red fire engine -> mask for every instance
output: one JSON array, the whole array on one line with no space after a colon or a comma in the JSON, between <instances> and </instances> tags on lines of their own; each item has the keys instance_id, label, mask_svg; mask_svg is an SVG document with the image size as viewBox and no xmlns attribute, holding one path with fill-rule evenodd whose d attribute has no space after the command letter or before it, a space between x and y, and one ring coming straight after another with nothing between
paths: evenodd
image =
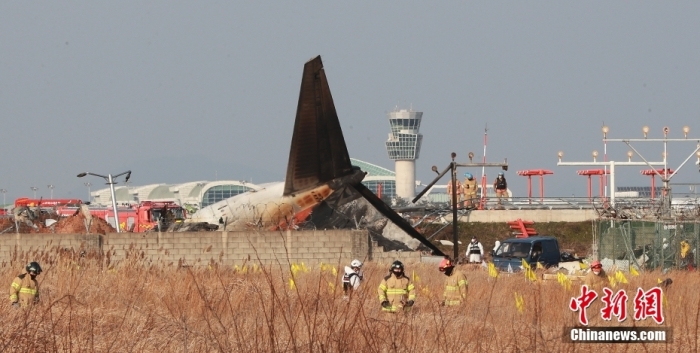
<instances>
[{"instance_id":1,"label":"red fire engine","mask_svg":"<svg viewBox=\"0 0 700 353\"><path fill-rule=\"evenodd\" d=\"M165 230L173 223L182 222L186 217L186 211L180 206L172 201L144 201L131 207L118 207L119 226L122 231L138 232L157 231L160 224L160 229ZM103 219L115 227L113 207L93 207L89 207L91 215ZM70 216L79 211L78 207L67 207L57 207L57 213L61 216Z\"/></svg>"},{"instance_id":2,"label":"red fire engine","mask_svg":"<svg viewBox=\"0 0 700 353\"><path fill-rule=\"evenodd\" d=\"M14 207L33 207L52 208L62 206L78 206L83 202L78 199L32 199L24 197L15 199Z\"/></svg>"}]
</instances>

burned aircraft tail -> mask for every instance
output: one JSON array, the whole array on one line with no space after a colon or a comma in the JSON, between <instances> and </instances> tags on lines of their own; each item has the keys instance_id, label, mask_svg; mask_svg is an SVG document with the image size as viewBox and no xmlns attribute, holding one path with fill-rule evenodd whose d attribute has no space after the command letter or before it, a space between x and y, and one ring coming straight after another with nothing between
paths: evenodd
<instances>
[{"instance_id":1,"label":"burned aircraft tail","mask_svg":"<svg viewBox=\"0 0 700 353\"><path fill-rule=\"evenodd\" d=\"M309 189L338 178L352 174L352 167L321 59L319 55L305 64L303 74L290 153L284 191L285 196Z\"/></svg>"},{"instance_id":2,"label":"burned aircraft tail","mask_svg":"<svg viewBox=\"0 0 700 353\"><path fill-rule=\"evenodd\" d=\"M342 132L320 56L317 56L305 64L303 74L291 147L283 195L287 196L317 187L322 184L342 180L343 186L335 185L339 190L334 193L343 193L351 189L359 196L363 197L381 213L412 237L418 240L437 255L444 255L436 246L426 239L407 222L361 183L364 173L357 168L353 169Z\"/></svg>"}]
</instances>

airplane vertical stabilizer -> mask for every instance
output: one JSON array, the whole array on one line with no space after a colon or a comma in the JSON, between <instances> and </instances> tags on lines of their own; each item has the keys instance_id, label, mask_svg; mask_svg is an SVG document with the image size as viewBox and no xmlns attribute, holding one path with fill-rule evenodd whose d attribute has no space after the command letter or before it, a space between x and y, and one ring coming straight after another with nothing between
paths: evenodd
<instances>
[{"instance_id":1,"label":"airplane vertical stabilizer","mask_svg":"<svg viewBox=\"0 0 700 353\"><path fill-rule=\"evenodd\" d=\"M319 55L305 64L303 74L290 152L284 191L285 196L312 188L340 177L352 174L352 168L351 163L320 56Z\"/></svg>"}]
</instances>

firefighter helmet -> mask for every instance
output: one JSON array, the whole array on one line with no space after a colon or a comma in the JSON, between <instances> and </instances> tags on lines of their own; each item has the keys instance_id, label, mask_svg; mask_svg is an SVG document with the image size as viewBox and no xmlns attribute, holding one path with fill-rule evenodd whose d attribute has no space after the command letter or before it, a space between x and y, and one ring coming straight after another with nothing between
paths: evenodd
<instances>
[{"instance_id":1,"label":"firefighter helmet","mask_svg":"<svg viewBox=\"0 0 700 353\"><path fill-rule=\"evenodd\" d=\"M354 259L350 264L350 266L354 268L356 267L358 268L363 266L361 265L363 265L361 261L357 259Z\"/></svg>"},{"instance_id":2,"label":"firefighter helmet","mask_svg":"<svg viewBox=\"0 0 700 353\"><path fill-rule=\"evenodd\" d=\"M503 173L502 171L498 173L499 176L503 176L504 175L504 171Z\"/></svg>"},{"instance_id":3,"label":"firefighter helmet","mask_svg":"<svg viewBox=\"0 0 700 353\"><path fill-rule=\"evenodd\" d=\"M396 272L396 269L398 269L400 273L404 271L404 266L402 262L398 260L397 260L393 262L391 266L391 270L392 272Z\"/></svg>"},{"instance_id":4,"label":"firefighter helmet","mask_svg":"<svg viewBox=\"0 0 700 353\"><path fill-rule=\"evenodd\" d=\"M473 179L473 175L470 173L465 173L464 175L467 179L471 180Z\"/></svg>"},{"instance_id":5,"label":"firefighter helmet","mask_svg":"<svg viewBox=\"0 0 700 353\"><path fill-rule=\"evenodd\" d=\"M596 260L592 262L590 266L592 268L602 268L602 263L601 265L600 261Z\"/></svg>"},{"instance_id":6,"label":"firefighter helmet","mask_svg":"<svg viewBox=\"0 0 700 353\"><path fill-rule=\"evenodd\" d=\"M439 271L442 272L446 271L449 268L451 268L455 266L449 258L446 258L442 260L439 265Z\"/></svg>"},{"instance_id":7,"label":"firefighter helmet","mask_svg":"<svg viewBox=\"0 0 700 353\"><path fill-rule=\"evenodd\" d=\"M43 271L42 270L40 266L37 262L29 262L31 263L27 264L26 269L27 273L34 272L37 274L39 274Z\"/></svg>"}]
</instances>

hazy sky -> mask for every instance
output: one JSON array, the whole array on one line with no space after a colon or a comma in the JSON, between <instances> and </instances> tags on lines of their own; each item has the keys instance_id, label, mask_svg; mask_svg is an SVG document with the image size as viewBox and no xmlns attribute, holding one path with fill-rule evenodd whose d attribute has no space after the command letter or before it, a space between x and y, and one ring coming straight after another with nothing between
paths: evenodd
<instances>
[{"instance_id":1,"label":"hazy sky","mask_svg":"<svg viewBox=\"0 0 700 353\"><path fill-rule=\"evenodd\" d=\"M0 3L0 109L3 143L0 188L7 189L7 201L34 194L30 187L38 187L37 196L50 197L49 183L55 185L54 197L87 197L84 182L91 181L93 191L104 186L101 178L75 178L81 170L113 175L131 169L133 185L224 179L244 179L259 183L284 180L303 64L315 55L322 55L350 156L394 170L384 146L389 130L386 113L397 107L423 111L423 146L416 164L417 176L426 185L435 176L430 167L446 168L453 150L464 163L470 150L482 159L484 127L488 125L487 161L498 162L507 157L511 168L506 174L515 196L527 196L527 178L515 175L519 169L549 169L555 173L544 180L546 196L586 196L586 180L575 171L594 167L557 167L557 150L565 151L564 161L592 161L591 151L603 152L601 125L610 126L609 138L642 138L642 125L651 127L650 138L662 138L662 126L670 126L670 137L681 138L683 125L691 126L690 137L700 138L700 40L700 2L558 1L539 2L293 1L129 1L95 2L4 1ZM696 142L668 144L669 167L676 168L695 150ZM650 185L650 179L640 175L641 167L618 168L617 185ZM671 182L694 183L700 177L694 156ZM663 143L633 143L648 160L661 161ZM625 161L628 147L621 142L608 142L608 160ZM487 170L489 182L497 170Z\"/></svg>"}]
</instances>

